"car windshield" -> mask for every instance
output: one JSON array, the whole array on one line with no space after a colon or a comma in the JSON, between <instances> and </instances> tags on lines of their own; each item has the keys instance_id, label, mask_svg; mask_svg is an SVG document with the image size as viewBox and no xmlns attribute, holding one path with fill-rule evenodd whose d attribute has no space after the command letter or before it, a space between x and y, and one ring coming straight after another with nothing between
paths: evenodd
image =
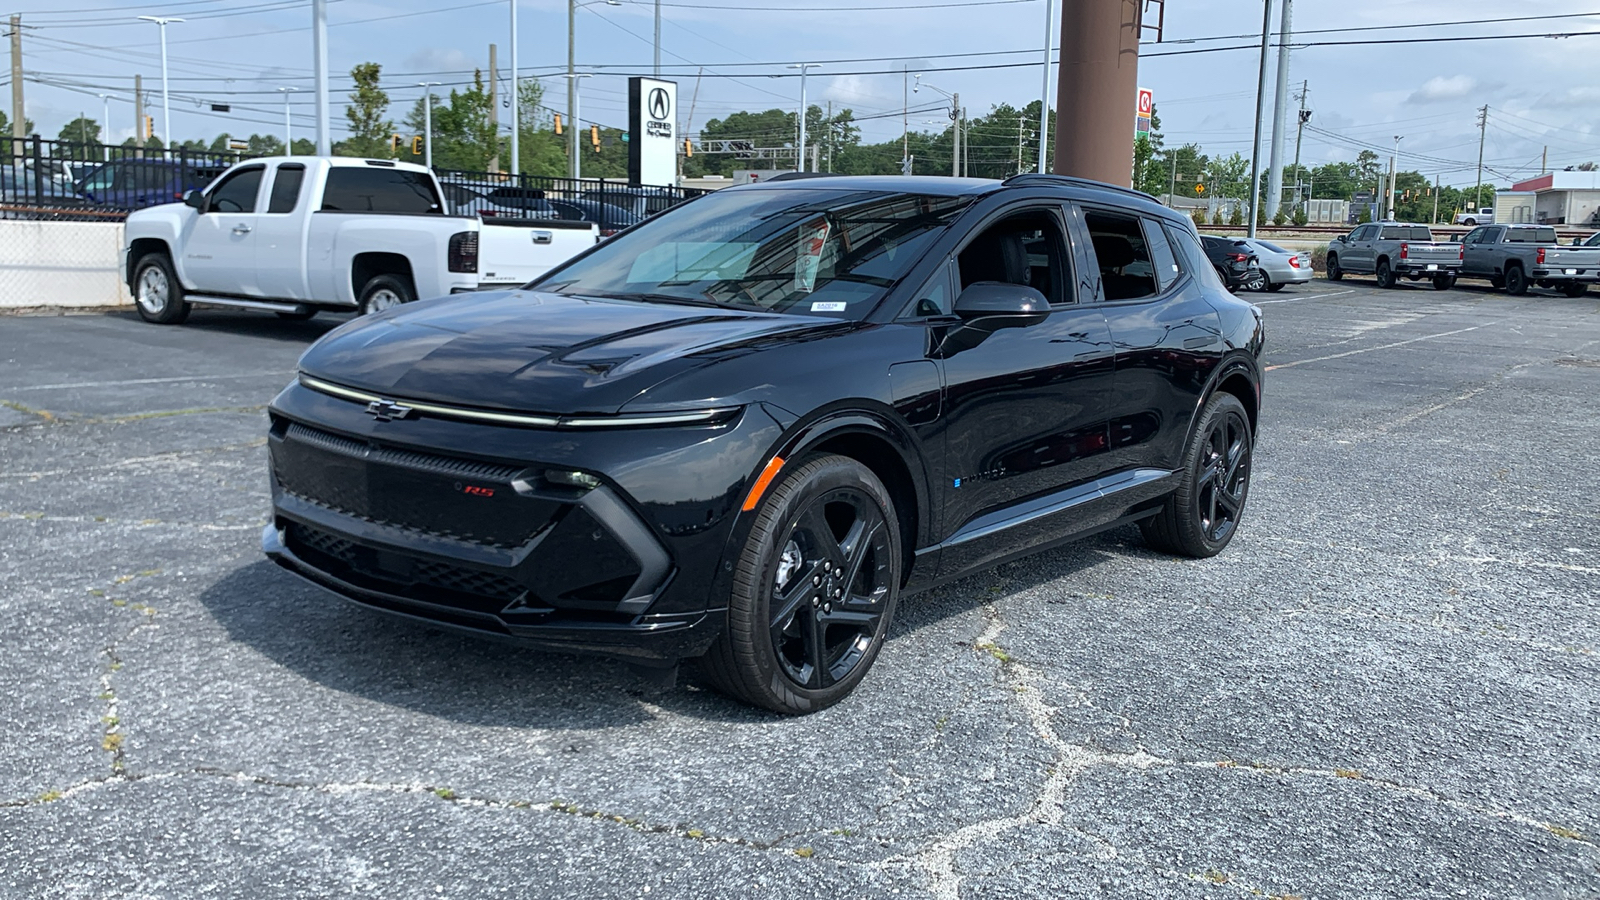
<instances>
[{"instance_id":1,"label":"car windshield","mask_svg":"<svg viewBox=\"0 0 1600 900\"><path fill-rule=\"evenodd\" d=\"M651 220L543 279L537 286L562 293L860 318L866 315L895 283L904 276L953 217L971 203L971 198L853 190L762 189L730 191L707 196Z\"/></svg>"}]
</instances>

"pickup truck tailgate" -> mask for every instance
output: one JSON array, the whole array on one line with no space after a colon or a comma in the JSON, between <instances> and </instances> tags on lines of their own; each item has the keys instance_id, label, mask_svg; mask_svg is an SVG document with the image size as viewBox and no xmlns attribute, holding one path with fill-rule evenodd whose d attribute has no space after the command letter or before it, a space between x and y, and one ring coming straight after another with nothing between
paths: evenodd
<instances>
[{"instance_id":1,"label":"pickup truck tailgate","mask_svg":"<svg viewBox=\"0 0 1600 900\"><path fill-rule=\"evenodd\" d=\"M479 288L487 289L525 284L597 243L599 237L598 226L589 222L562 220L502 220L484 220L480 232L479 269Z\"/></svg>"},{"instance_id":2,"label":"pickup truck tailgate","mask_svg":"<svg viewBox=\"0 0 1600 900\"><path fill-rule=\"evenodd\" d=\"M1402 256L1407 262L1424 264L1435 263L1442 265L1447 264L1454 266L1459 263L1462 253L1462 244L1455 242L1406 242L1402 247Z\"/></svg>"},{"instance_id":3,"label":"pickup truck tailgate","mask_svg":"<svg viewBox=\"0 0 1600 900\"><path fill-rule=\"evenodd\" d=\"M1548 246L1543 248L1542 268L1564 273L1568 269L1576 270L1573 274L1595 275L1600 268L1600 247L1564 247Z\"/></svg>"}]
</instances>

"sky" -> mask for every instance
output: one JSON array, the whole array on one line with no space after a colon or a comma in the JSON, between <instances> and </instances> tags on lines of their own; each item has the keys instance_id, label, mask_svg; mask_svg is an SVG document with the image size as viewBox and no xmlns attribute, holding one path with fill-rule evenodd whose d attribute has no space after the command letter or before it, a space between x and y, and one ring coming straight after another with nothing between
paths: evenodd
<instances>
[{"instance_id":1,"label":"sky","mask_svg":"<svg viewBox=\"0 0 1600 900\"><path fill-rule=\"evenodd\" d=\"M1551 169L1600 159L1600 0L1548 0L1539 4L1472 0L1426 6L1379 0L1301 1L1294 8L1291 93L1305 83L1312 119L1300 146L1304 164L1351 160L1364 145L1386 157L1401 134L1399 165L1459 185L1473 184L1479 142L1478 107L1490 107L1484 136L1485 180L1501 184L1538 174L1546 146ZM662 0L663 74L679 82L680 108L690 130L735 111L798 107L801 85L794 63L821 61L805 81L808 103L852 108L869 143L899 137L904 118L912 130L943 130L945 93L957 93L973 117L1000 103L1025 104L1040 96L1045 0ZM63 6L13 0L22 18L27 114L47 138L80 114L99 120L108 101L114 141L133 134L132 79L141 73L161 132L159 28L139 15L184 17L168 27L172 133L181 138L283 132L286 93L297 138L314 130L310 0L58 0ZM488 44L498 43L501 79L509 78L509 0L329 0L329 50L335 139L344 132L343 104L353 64L379 62L397 121L423 91L420 80L460 86L488 64ZM1168 146L1194 141L1210 154L1249 153L1255 108L1262 5L1236 0L1169 0L1163 41L1142 46L1139 82L1153 91ZM627 75L651 74L653 0L593 0L577 11L577 70L595 74L583 82L582 119L620 127L626 123ZM524 77L540 77L550 106L565 107L567 0L519 0L519 55ZM1421 28L1392 27L1521 17L1546 18ZM1328 46L1328 42L1417 40L1451 41ZM1286 164L1294 154L1294 116L1287 116ZM920 71L925 87L907 97L905 85ZM1487 35L1536 35L1520 39L1452 40ZM1272 26L1277 30L1282 0L1275 0ZM231 113L210 112L212 103L230 104ZM1268 116L1276 74L1269 69ZM9 86L0 95L9 115Z\"/></svg>"}]
</instances>

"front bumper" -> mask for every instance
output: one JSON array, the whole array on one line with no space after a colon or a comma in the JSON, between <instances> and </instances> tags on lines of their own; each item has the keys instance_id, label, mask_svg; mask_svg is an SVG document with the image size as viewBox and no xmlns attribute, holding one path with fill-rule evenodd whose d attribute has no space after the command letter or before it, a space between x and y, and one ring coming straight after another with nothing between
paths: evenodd
<instances>
[{"instance_id":1,"label":"front bumper","mask_svg":"<svg viewBox=\"0 0 1600 900\"><path fill-rule=\"evenodd\" d=\"M649 661L668 661L701 655L724 628L727 591L722 560L733 538L747 478L758 462L740 460L738 450L759 453L778 437L779 425L761 410L749 410L732 422L695 428L621 429L592 434L422 419L381 423L357 405L292 384L273 402L269 448L273 519L261 536L265 555L282 567L368 608L521 643ZM592 475L596 485L573 486L553 477L564 473Z\"/></svg>"}]
</instances>

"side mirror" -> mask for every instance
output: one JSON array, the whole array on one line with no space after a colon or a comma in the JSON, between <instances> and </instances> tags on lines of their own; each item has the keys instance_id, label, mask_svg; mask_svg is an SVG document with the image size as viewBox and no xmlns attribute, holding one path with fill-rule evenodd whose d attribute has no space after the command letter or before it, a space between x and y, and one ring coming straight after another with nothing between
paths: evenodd
<instances>
[{"instance_id":1,"label":"side mirror","mask_svg":"<svg viewBox=\"0 0 1600 900\"><path fill-rule=\"evenodd\" d=\"M183 196L183 202L185 205L203 213L205 211L206 203L205 197L200 191L192 190L187 190Z\"/></svg>"},{"instance_id":2,"label":"side mirror","mask_svg":"<svg viewBox=\"0 0 1600 900\"><path fill-rule=\"evenodd\" d=\"M1048 316L1050 303L1041 292L1029 286L998 282L979 282L971 285L961 292L955 303L954 313L966 321L994 318L1002 321L991 323L993 327L1017 327L1035 324Z\"/></svg>"}]
</instances>

